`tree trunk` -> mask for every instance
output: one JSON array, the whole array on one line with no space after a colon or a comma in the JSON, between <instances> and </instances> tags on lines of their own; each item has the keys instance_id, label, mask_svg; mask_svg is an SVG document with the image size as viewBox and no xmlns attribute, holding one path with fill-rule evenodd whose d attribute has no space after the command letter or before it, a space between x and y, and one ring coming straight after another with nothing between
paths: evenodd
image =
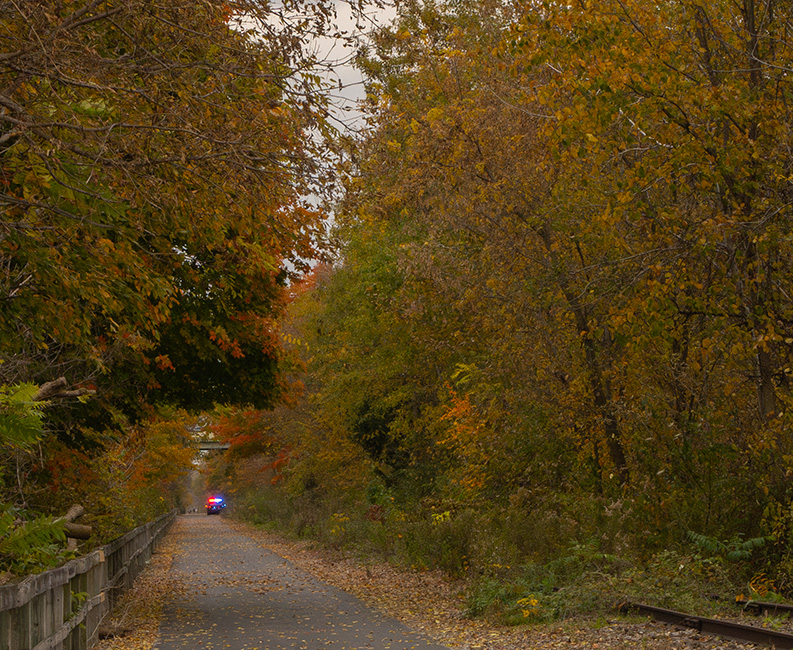
<instances>
[{"instance_id":1,"label":"tree trunk","mask_svg":"<svg viewBox=\"0 0 793 650\"><path fill-rule=\"evenodd\" d=\"M593 395L594 405L603 423L608 453L621 482L624 486L629 480L628 467L618 423L610 395L610 388L604 378L598 358L598 345L592 337L592 331L586 309L572 288L567 274L562 268L557 255L552 246L551 227L546 223L539 231L547 252L551 258L553 268L558 271L558 281L563 294L575 318L576 326L581 337L589 383Z\"/></svg>"}]
</instances>

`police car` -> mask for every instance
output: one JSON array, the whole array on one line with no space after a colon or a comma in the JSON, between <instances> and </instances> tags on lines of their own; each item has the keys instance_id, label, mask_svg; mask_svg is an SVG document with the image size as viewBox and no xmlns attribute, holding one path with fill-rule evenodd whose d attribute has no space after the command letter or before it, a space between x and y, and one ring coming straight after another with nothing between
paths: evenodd
<instances>
[{"instance_id":1,"label":"police car","mask_svg":"<svg viewBox=\"0 0 793 650\"><path fill-rule=\"evenodd\" d=\"M220 514L221 510L226 507L223 497L215 495L217 496L211 496L207 499L206 506L207 515Z\"/></svg>"}]
</instances>

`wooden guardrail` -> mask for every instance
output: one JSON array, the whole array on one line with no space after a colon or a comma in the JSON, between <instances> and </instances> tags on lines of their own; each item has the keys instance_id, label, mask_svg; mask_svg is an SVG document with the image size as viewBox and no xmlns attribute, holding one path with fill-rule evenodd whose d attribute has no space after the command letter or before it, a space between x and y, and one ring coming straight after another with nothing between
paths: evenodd
<instances>
[{"instance_id":1,"label":"wooden guardrail","mask_svg":"<svg viewBox=\"0 0 793 650\"><path fill-rule=\"evenodd\" d=\"M99 625L105 614L111 610L122 593L129 589L152 555L155 546L175 518L175 510L128 533L91 553L68 562L58 568L27 577L17 583L0 586L0 650L88 650L97 640Z\"/></svg>"}]
</instances>

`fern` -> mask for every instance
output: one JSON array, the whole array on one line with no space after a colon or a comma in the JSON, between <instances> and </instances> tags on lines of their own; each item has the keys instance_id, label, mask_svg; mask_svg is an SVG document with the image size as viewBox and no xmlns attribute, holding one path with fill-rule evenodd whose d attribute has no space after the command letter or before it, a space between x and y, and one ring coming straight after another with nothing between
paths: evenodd
<instances>
[{"instance_id":1,"label":"fern","mask_svg":"<svg viewBox=\"0 0 793 650\"><path fill-rule=\"evenodd\" d=\"M760 537L743 540L742 535L738 535L727 541L721 541L706 535L689 531L687 537L698 549L711 557L720 557L731 562L745 561L749 559L755 550L764 547L769 540L764 537Z\"/></svg>"},{"instance_id":2,"label":"fern","mask_svg":"<svg viewBox=\"0 0 793 650\"><path fill-rule=\"evenodd\" d=\"M57 519L51 516L35 515L4 504L0 504L0 569L19 575L36 572L57 566L70 557L64 546L66 539L63 519Z\"/></svg>"},{"instance_id":3,"label":"fern","mask_svg":"<svg viewBox=\"0 0 793 650\"><path fill-rule=\"evenodd\" d=\"M32 400L39 388L33 384L19 384L11 386L0 385L0 444L6 444L22 448L30 447L41 437L43 430L41 405Z\"/></svg>"}]
</instances>

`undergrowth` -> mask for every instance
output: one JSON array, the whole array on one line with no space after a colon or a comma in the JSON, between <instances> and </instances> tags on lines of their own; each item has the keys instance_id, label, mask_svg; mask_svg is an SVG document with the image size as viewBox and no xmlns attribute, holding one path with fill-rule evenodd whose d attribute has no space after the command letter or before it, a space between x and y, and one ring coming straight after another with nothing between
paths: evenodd
<instances>
[{"instance_id":1,"label":"undergrowth","mask_svg":"<svg viewBox=\"0 0 793 650\"><path fill-rule=\"evenodd\" d=\"M581 616L595 616L608 612L615 612L619 606L633 602L649 604L705 616L735 612L734 597L741 586L731 569L720 561L673 551L660 552L643 564L599 552L594 544L576 544L550 562L524 565L507 577L485 576L472 582L468 604L470 616L489 616L510 624L556 621Z\"/></svg>"}]
</instances>

